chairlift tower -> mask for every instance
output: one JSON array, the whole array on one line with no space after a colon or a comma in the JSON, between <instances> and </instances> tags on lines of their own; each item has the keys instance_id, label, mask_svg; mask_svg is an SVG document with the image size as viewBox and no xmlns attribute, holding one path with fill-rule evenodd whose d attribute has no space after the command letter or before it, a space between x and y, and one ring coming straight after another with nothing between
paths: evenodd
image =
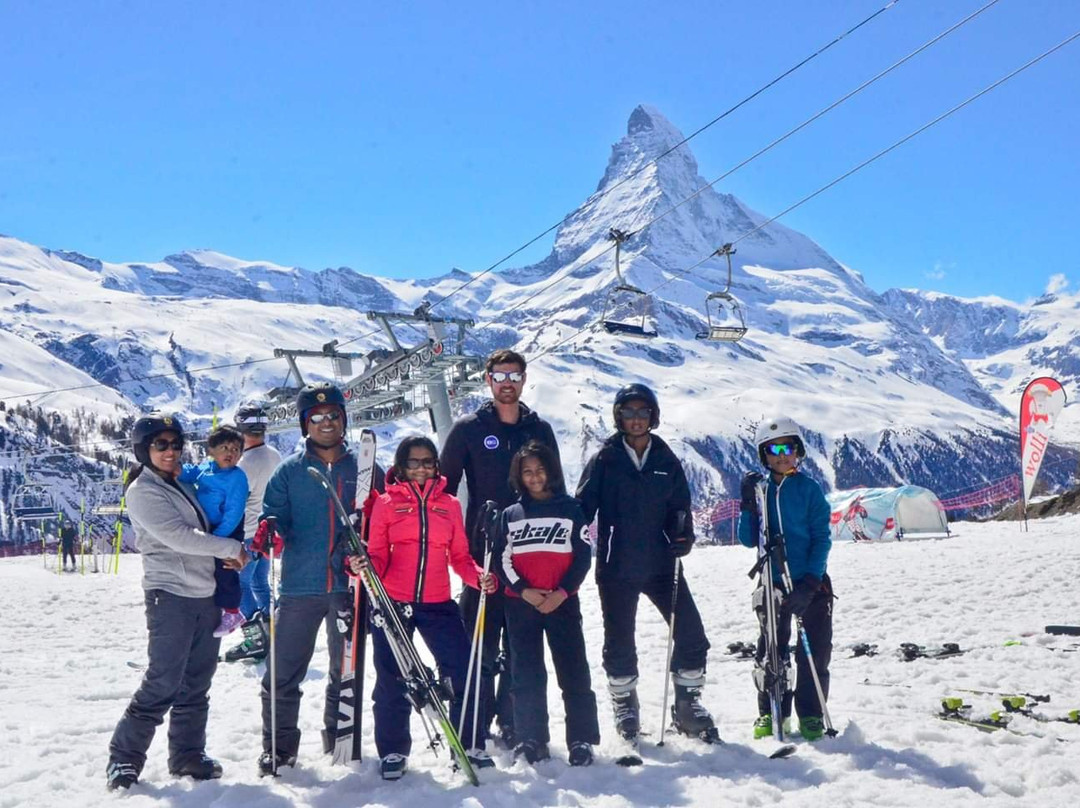
<instances>
[{"instance_id":1,"label":"chairlift tower","mask_svg":"<svg viewBox=\"0 0 1080 808\"><path fill-rule=\"evenodd\" d=\"M337 350L337 340L330 341L319 351L277 348L274 353L288 362L291 376L296 378L297 387L283 386L270 391L269 432L279 432L296 427L298 414L295 405L296 394L305 381L296 363L298 357L317 357L329 359L344 394L350 427L362 427L391 422L427 409L430 414L437 441L441 444L453 423L450 399L482 388L483 358L465 354L463 347L467 329L475 325L472 319L435 317L430 312L431 305L426 302L411 313L367 311L367 319L378 322L391 347L375 349L366 353L344 353ZM394 326L405 326L422 334L425 338L412 345L403 344ZM350 374L354 360L362 365L359 374L345 381L339 380Z\"/></svg>"}]
</instances>

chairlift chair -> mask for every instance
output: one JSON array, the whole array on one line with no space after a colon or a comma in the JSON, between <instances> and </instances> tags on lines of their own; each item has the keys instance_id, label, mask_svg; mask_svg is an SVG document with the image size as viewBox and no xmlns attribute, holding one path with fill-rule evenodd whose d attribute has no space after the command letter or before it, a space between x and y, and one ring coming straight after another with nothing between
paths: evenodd
<instances>
[{"instance_id":1,"label":"chairlift chair","mask_svg":"<svg viewBox=\"0 0 1080 808\"><path fill-rule=\"evenodd\" d=\"M44 485L28 483L17 487L13 495L11 508L12 516L18 521L37 521L56 518L57 514L57 505L51 494Z\"/></svg>"},{"instance_id":2,"label":"chairlift chair","mask_svg":"<svg viewBox=\"0 0 1080 808\"><path fill-rule=\"evenodd\" d=\"M727 258L728 272L727 282L723 290L713 292L707 295L705 301L705 309L707 320L707 330L696 333L696 338L700 340L738 342L747 332L745 317L741 306L737 300L730 292L732 281L732 269L731 256L735 251L729 242L720 248L714 253Z\"/></svg>"},{"instance_id":3,"label":"chairlift chair","mask_svg":"<svg viewBox=\"0 0 1080 808\"><path fill-rule=\"evenodd\" d=\"M608 238L616 243L615 268L618 283L607 292L601 319L602 327L610 334L626 337L648 339L654 338L659 334L656 330L648 327L650 297L646 292L626 282L621 272L620 263L621 244L632 235L611 227Z\"/></svg>"}]
</instances>

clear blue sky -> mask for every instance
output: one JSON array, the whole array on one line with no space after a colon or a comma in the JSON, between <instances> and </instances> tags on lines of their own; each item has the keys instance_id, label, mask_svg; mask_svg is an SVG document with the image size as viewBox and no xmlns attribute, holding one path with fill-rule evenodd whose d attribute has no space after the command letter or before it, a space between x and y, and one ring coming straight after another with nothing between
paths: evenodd
<instances>
[{"instance_id":1,"label":"clear blue sky","mask_svg":"<svg viewBox=\"0 0 1080 808\"><path fill-rule=\"evenodd\" d=\"M195 247L315 269L336 265L399 278L484 268L578 206L594 188L635 104L652 103L686 133L693 130L880 7L887 0L531 2L73 2L0 0L0 232L48 247L73 249L113 261L148 261ZM1080 286L1077 133L1080 129L1080 46L1080 40L785 219L864 275L873 288L921 287L963 295L993 293L1019 300L1040 294L1055 273ZM764 214L772 214L1080 28L1080 4L1071 0L1002 0L981 17L720 186ZM976 8L983 0L901 0L897 5L777 87L691 142L704 177L712 178ZM551 238L513 263L527 263L546 254Z\"/></svg>"}]
</instances>

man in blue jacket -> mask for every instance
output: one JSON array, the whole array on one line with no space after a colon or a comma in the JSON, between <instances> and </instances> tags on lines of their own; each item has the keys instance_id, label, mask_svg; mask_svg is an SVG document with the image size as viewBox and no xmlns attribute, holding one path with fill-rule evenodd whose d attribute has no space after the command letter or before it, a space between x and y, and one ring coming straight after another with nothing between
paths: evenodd
<instances>
[{"instance_id":1,"label":"man in blue jacket","mask_svg":"<svg viewBox=\"0 0 1080 808\"><path fill-rule=\"evenodd\" d=\"M768 471L766 495L767 511L766 515L770 538L783 537L793 588L785 596L779 613L777 639L784 665L788 665L792 616L801 617L811 647L815 665L826 700L829 688L829 666L832 648L832 587L826 568L831 545L830 526L830 508L819 484L797 469L806 452L802 430L794 420L782 416L762 422L755 435L759 458ZM800 721L800 732L805 740L818 740L824 733L823 712L801 642L796 649L797 682L794 692L794 705ZM741 490L741 511L738 538L747 547L758 547L760 518L755 489L764 478L760 473L750 472L743 480ZM774 734L768 694L758 689L759 718L755 721L754 738L763 738ZM786 722L792 708L792 693L789 686L782 703L782 713ZM763 665L765 651L764 624L762 619L762 634L758 641L757 666ZM782 567L774 564L774 584L782 588ZM762 603L759 612L764 608L763 596L755 596L755 604ZM763 677L759 674L754 681L761 684Z\"/></svg>"},{"instance_id":2,"label":"man in blue jacket","mask_svg":"<svg viewBox=\"0 0 1080 808\"><path fill-rule=\"evenodd\" d=\"M336 731L343 638L336 623L337 612L351 610L343 561L348 547L346 528L340 524L325 491L306 469L316 467L331 480L342 503L351 511L355 509L358 461L344 444L346 425L345 400L341 390L329 383L307 384L298 395L297 408L305 447L281 463L267 482L260 530L282 555L282 573L276 627L277 762L272 761L269 669L262 681L263 754L258 761L260 775L269 775L282 766L294 766L301 735L298 723L302 684L314 651L319 624L325 623L330 660L324 711L323 749L329 751ZM261 524L270 520L276 523L276 535Z\"/></svg>"},{"instance_id":3,"label":"man in blue jacket","mask_svg":"<svg viewBox=\"0 0 1080 808\"><path fill-rule=\"evenodd\" d=\"M669 446L652 432L659 424L659 404L653 391L644 384L628 384L616 394L612 414L617 431L587 463L577 490L587 524L598 515L596 577L604 625L603 661L619 734L633 742L640 731L639 702L636 689L638 673L635 633L636 612L640 595L645 595L668 621L672 619L671 611L674 594L674 644L671 665L675 694L672 723L677 731L711 742L717 739L713 719L700 700L705 682L707 652L710 646L698 611L680 565L676 588L676 561L690 552L694 541L690 492L683 466Z\"/></svg>"}]
</instances>

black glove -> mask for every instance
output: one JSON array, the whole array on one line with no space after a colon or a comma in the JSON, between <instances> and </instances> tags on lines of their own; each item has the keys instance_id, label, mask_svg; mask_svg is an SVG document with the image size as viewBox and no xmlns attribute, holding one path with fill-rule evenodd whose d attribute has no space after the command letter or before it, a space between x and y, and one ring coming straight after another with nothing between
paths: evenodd
<instances>
[{"instance_id":1,"label":"black glove","mask_svg":"<svg viewBox=\"0 0 1080 808\"><path fill-rule=\"evenodd\" d=\"M741 510L753 513L757 513L757 486L763 479L763 475L758 472L749 472L744 477L741 483L740 488Z\"/></svg>"},{"instance_id":2,"label":"black glove","mask_svg":"<svg viewBox=\"0 0 1080 808\"><path fill-rule=\"evenodd\" d=\"M689 554L694 543L694 537L689 537L669 541L669 551L672 556L676 558L680 558Z\"/></svg>"},{"instance_id":3,"label":"black glove","mask_svg":"<svg viewBox=\"0 0 1080 808\"><path fill-rule=\"evenodd\" d=\"M812 575L806 575L794 586L793 590L786 600L793 614L798 617L802 617L818 592L821 588L822 580Z\"/></svg>"},{"instance_id":4,"label":"black glove","mask_svg":"<svg viewBox=\"0 0 1080 808\"><path fill-rule=\"evenodd\" d=\"M687 512L683 510L670 512L665 523L664 532L668 542L668 549L672 556L676 558L684 557L691 551L695 538L693 534Z\"/></svg>"}]
</instances>

